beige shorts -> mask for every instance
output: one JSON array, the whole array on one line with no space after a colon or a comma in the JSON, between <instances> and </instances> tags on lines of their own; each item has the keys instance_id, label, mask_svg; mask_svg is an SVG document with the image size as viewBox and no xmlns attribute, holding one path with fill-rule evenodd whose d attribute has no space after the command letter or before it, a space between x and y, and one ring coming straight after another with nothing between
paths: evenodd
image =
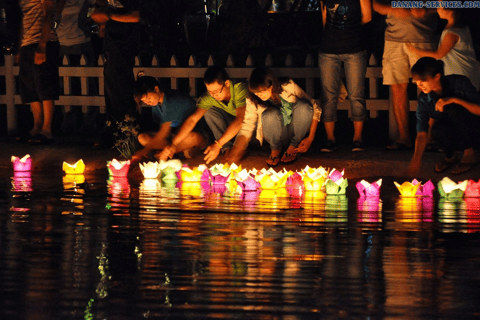
<instances>
[{"instance_id":1,"label":"beige shorts","mask_svg":"<svg viewBox=\"0 0 480 320\"><path fill-rule=\"evenodd\" d=\"M385 44L382 64L383 68L382 70L383 76L383 84L388 85L394 84L409 83L410 79L410 70L419 58L407 49L405 43L385 40ZM436 49L436 44L432 43L413 43L414 46L421 49L432 50Z\"/></svg>"}]
</instances>

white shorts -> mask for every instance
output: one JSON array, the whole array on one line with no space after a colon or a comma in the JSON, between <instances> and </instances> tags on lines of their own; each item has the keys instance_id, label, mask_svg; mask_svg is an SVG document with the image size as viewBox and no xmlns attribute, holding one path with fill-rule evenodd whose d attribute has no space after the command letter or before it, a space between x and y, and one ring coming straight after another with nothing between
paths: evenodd
<instances>
[{"instance_id":1,"label":"white shorts","mask_svg":"<svg viewBox=\"0 0 480 320\"><path fill-rule=\"evenodd\" d=\"M409 83L410 79L410 70L419 58L407 49L405 42L386 41L385 42L382 65L383 67L382 71L383 75L383 84L387 85L396 84ZM418 48L428 50L432 50L436 49L436 44L432 43L414 43L413 45Z\"/></svg>"}]
</instances>

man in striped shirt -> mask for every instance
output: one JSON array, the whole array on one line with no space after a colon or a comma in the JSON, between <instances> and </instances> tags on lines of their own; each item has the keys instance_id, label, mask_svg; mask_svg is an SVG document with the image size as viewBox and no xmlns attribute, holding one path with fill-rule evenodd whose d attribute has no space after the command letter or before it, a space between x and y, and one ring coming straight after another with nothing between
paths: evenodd
<instances>
[{"instance_id":1,"label":"man in striped shirt","mask_svg":"<svg viewBox=\"0 0 480 320\"><path fill-rule=\"evenodd\" d=\"M54 110L54 102L59 96L59 79L58 66L59 44L55 29L54 21L55 11L59 12L63 6L65 0L19 0L19 4L22 11L21 47L19 51L19 63L20 67L19 76L20 81L19 86L22 103L30 104L34 120L33 129L16 139L18 140L35 144L44 144L52 141L53 137L51 128Z\"/></svg>"}]
</instances>

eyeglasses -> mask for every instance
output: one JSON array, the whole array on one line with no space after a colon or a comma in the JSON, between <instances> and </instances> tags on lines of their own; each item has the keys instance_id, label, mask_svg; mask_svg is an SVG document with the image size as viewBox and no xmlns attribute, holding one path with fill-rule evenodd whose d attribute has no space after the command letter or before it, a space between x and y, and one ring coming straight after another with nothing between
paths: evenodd
<instances>
[{"instance_id":1,"label":"eyeglasses","mask_svg":"<svg viewBox=\"0 0 480 320\"><path fill-rule=\"evenodd\" d=\"M214 91L209 91L207 90L210 95L212 96L216 95L221 94L225 86L225 82L224 82L220 90Z\"/></svg>"}]
</instances>

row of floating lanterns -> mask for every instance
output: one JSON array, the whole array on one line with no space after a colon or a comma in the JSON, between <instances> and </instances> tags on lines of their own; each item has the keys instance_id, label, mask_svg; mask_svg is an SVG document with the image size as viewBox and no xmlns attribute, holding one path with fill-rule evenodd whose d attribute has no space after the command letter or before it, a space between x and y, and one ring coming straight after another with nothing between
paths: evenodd
<instances>
[{"instance_id":1,"label":"row of floating lanterns","mask_svg":"<svg viewBox=\"0 0 480 320\"><path fill-rule=\"evenodd\" d=\"M215 164L209 168L205 165L191 168L187 165L182 164L180 160L175 159L166 161L140 163L139 167L145 179L161 179L165 184L170 185L180 182L207 182L213 185L228 185L233 190L238 187L243 191L274 190L285 187L295 189L300 188L306 191L323 191L327 194L336 195L345 195L348 184L348 179L344 177L344 172L336 169L329 170L322 167L314 168L307 166L299 172L288 171L284 168L278 172L273 169L247 170L235 164L228 165L224 164ZM456 183L446 176L437 185L440 196L449 199L455 199L464 197L480 197L480 181L466 180ZM431 197L435 188L434 184L430 180L423 184L415 178L412 182L394 183L402 196L407 197L413 197L418 196ZM382 184L382 178L372 183L363 180L356 182L356 187L360 195L364 197L379 197ZM131 162L114 160L106 162L110 176L119 177L127 177ZM13 169L17 172L28 171L32 170L32 158L28 154L22 158L12 156ZM83 174L85 167L83 160L79 160L75 164L63 163L63 171L68 175Z\"/></svg>"}]
</instances>

